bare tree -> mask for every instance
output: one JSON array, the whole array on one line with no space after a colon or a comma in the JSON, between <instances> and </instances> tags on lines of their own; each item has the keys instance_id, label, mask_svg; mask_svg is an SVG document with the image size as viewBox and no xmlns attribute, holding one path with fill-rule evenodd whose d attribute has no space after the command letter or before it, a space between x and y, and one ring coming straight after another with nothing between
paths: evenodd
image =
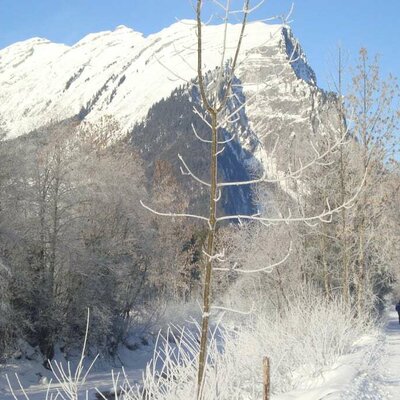
<instances>
[{"instance_id":1,"label":"bare tree","mask_svg":"<svg viewBox=\"0 0 400 400\"><path fill-rule=\"evenodd\" d=\"M360 174L367 171L363 188L357 201L357 214L354 220L354 228L357 233L357 246L355 266L355 280L357 291L357 312L360 314L364 312L366 307L366 290L370 285L368 281L371 277L372 269L373 237L377 233L380 222L380 216L387 203L386 195L381 190L383 182L389 177L386 165L393 156L393 152L395 148L395 132L398 125L399 111L395 108L398 100L398 82L391 76L387 81L381 78L377 59L371 62L366 49L362 48L359 54L359 60L348 98L349 107L353 110L351 124L351 131L360 146Z\"/></svg>"},{"instance_id":2,"label":"bare tree","mask_svg":"<svg viewBox=\"0 0 400 400\"><path fill-rule=\"evenodd\" d=\"M296 216L289 210L286 216L279 212L272 216L259 213L251 215L226 215L218 216L218 202L224 189L233 186L253 185L259 183L280 183L290 181L300 182L303 172L318 165L330 164L324 160L331 154L339 149L345 142L346 134L337 134L328 138L328 143L321 147L312 142L313 156L303 162L299 162L295 165L289 165L286 173L277 177L267 177L267 171L263 172L260 177L246 181L230 182L219 182L218 155L224 151L226 143L235 137L226 140L222 135L222 127L233 125L240 111L246 106L247 102L237 104L235 101L234 78L239 61L242 42L245 36L245 30L249 15L258 5L250 9L250 0L243 1L241 28L231 60L227 58L226 40L228 33L228 25L229 17L238 13L230 9L230 0L225 5L215 2L223 11L225 24L223 39L221 46L221 60L219 68L212 74L205 74L203 70L203 26L202 15L203 1L198 0L196 4L197 63L197 78L194 84L200 94L201 104L201 110L195 106L195 112L209 128L210 134L209 138L202 138L194 129L194 133L198 139L210 145L210 181L206 182L198 177L192 170L183 157L179 155L182 165L181 172L209 189L209 214L205 216L187 213L162 212L153 209L142 202L143 206L157 215L173 217L185 217L205 221L208 225L208 235L204 251L205 263L203 271L203 302L197 380L197 397L202 399L202 389L204 385L207 359L207 345L210 315L212 310L220 308L212 305L212 277L214 271L232 271L232 267L219 267L218 263L225 261L225 255L223 250L218 252L216 248L217 225L226 221L251 221L258 222L267 226L280 223L301 222L308 224L331 222L333 215L339 212L344 208L351 207L360 189L356 188L342 203L332 207L329 200L325 197L324 206L316 214L306 215L304 207L300 207ZM284 262L290 252L289 248L289 253L279 261L255 270L243 270L235 266L234 273L256 273L268 271Z\"/></svg>"}]
</instances>

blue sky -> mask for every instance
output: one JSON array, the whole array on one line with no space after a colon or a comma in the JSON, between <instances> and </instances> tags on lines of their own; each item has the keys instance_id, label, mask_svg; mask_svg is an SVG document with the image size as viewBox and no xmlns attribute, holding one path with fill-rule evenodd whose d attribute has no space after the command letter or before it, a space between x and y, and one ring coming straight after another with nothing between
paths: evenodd
<instances>
[{"instance_id":1,"label":"blue sky","mask_svg":"<svg viewBox=\"0 0 400 400\"><path fill-rule=\"evenodd\" d=\"M45 37L53 41L73 44L88 33L112 29L121 23L145 34L153 33L171 24L178 18L193 18L193 12L189 0L0 0L0 49L14 42L36 36ZM292 25L295 35L299 38L311 65L316 72L320 85L327 88L330 72L334 71L334 54L339 43L343 47L348 55L349 62L355 59L359 48L364 45L371 54L379 54L383 73L388 74L400 75L400 59L397 48L397 42L400 35L400 25L398 21L400 13L400 0L377 1L373 0L296 0L294 6L293 21ZM264 18L283 13L290 9L292 1L284 0L267 0L254 17ZM254 5L259 0L253 0Z\"/></svg>"}]
</instances>

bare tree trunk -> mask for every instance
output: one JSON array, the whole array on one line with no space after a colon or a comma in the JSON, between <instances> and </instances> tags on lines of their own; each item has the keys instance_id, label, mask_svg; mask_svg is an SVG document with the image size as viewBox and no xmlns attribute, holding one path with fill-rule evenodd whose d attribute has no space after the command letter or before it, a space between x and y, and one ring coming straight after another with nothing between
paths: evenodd
<instances>
[{"instance_id":1,"label":"bare tree trunk","mask_svg":"<svg viewBox=\"0 0 400 400\"><path fill-rule=\"evenodd\" d=\"M270 364L269 359L268 357L264 357L263 362L263 400L270 400Z\"/></svg>"},{"instance_id":2,"label":"bare tree trunk","mask_svg":"<svg viewBox=\"0 0 400 400\"><path fill-rule=\"evenodd\" d=\"M348 247L347 234L347 217L346 208L343 208L341 212L341 246L342 268L342 294L343 300L345 305L349 305L350 301L350 280L349 267L348 252L347 245ZM345 198L345 174L343 154L343 150L344 149L340 148L340 165L341 195L341 202L343 202Z\"/></svg>"},{"instance_id":3,"label":"bare tree trunk","mask_svg":"<svg viewBox=\"0 0 400 400\"><path fill-rule=\"evenodd\" d=\"M281 304L280 299L279 293L281 294L283 299L284 299L285 305L288 309L290 306L290 302L285 292L284 287L282 280L281 274L279 268L277 268L276 271L278 278L277 280L279 291L277 295L278 297L279 304ZM279 310L282 311L282 307L279 307Z\"/></svg>"},{"instance_id":4,"label":"bare tree trunk","mask_svg":"<svg viewBox=\"0 0 400 400\"><path fill-rule=\"evenodd\" d=\"M324 285L325 295L327 299L332 299L331 288L330 275L328 263L326 257L327 248L326 239L325 225L323 225L323 230L322 234L320 238L320 248L323 267L323 279Z\"/></svg>"},{"instance_id":5,"label":"bare tree trunk","mask_svg":"<svg viewBox=\"0 0 400 400\"><path fill-rule=\"evenodd\" d=\"M52 217L52 228L50 240L50 246L49 269L49 293L53 298L55 293L54 289L54 279L56 263L57 253L58 234L59 228L59 198L61 174L61 149L56 145L55 152L55 160L54 177L52 199L53 204Z\"/></svg>"},{"instance_id":6,"label":"bare tree trunk","mask_svg":"<svg viewBox=\"0 0 400 400\"><path fill-rule=\"evenodd\" d=\"M43 181L40 175L40 171L38 172L39 200L39 224L40 228L39 237L39 253L40 261L39 259L40 267L40 272L43 278L45 277L46 265L46 228L46 205L48 193L48 178L47 169L44 172Z\"/></svg>"},{"instance_id":7,"label":"bare tree trunk","mask_svg":"<svg viewBox=\"0 0 400 400\"><path fill-rule=\"evenodd\" d=\"M203 4L203 0L197 0L196 14L197 30L197 77L203 106L211 121L211 158L210 173L211 177L210 188L209 213L209 230L207 242L207 248L203 296L203 308L198 369L197 383L198 385L197 394L197 398L201 400L205 377L205 368L207 360L207 349L209 320L210 314L212 274L214 251L214 242L216 233L217 215L217 205L218 165L217 161L218 153L218 114L225 111L231 89L234 76L235 69L238 59L245 28L247 22L249 6L249 0L244 0L243 7L243 18L241 30L233 59L229 76L225 78L222 69L224 65L223 55L218 80L212 102L208 98L204 84L202 58L202 27L201 12ZM223 93L219 93L222 88L226 91ZM229 11L229 2L227 2L227 11ZM224 51L226 50L224 42ZM221 94L221 100L218 99Z\"/></svg>"},{"instance_id":8,"label":"bare tree trunk","mask_svg":"<svg viewBox=\"0 0 400 400\"><path fill-rule=\"evenodd\" d=\"M361 204L359 208L361 221L360 221L358 233L359 233L359 245L358 268L358 282L357 305L358 315L362 315L364 311L365 301L365 238L366 220L365 208L367 205L366 193L368 174L365 180L364 187L361 198ZM367 74L366 57L366 52L361 51L362 61L362 110L361 143L363 152L362 157L364 171L367 171L369 162L369 150L370 138L368 132L368 109L367 100L368 92L367 83L368 78Z\"/></svg>"},{"instance_id":9,"label":"bare tree trunk","mask_svg":"<svg viewBox=\"0 0 400 400\"><path fill-rule=\"evenodd\" d=\"M209 204L210 210L209 230L207 242L207 260L205 268L205 273L203 297L203 309L200 346L198 376L198 398L200 398L202 389L205 368L207 353L206 355L207 345L209 320L211 297L212 264L213 264L212 256L214 252L214 244L216 225L216 216L217 180L217 175L218 171L217 160L217 143L218 139L217 130L217 113L213 111L211 114L212 138L211 153L211 177L210 200Z\"/></svg>"},{"instance_id":10,"label":"bare tree trunk","mask_svg":"<svg viewBox=\"0 0 400 400\"><path fill-rule=\"evenodd\" d=\"M348 253L347 226L347 214L346 209L344 206L341 211L341 230L340 234L341 250L342 276L342 297L345 305L350 305L350 277ZM338 112L339 122L339 128L340 136L343 137L346 132L346 121L343 101L342 82L343 73L341 48L339 46L338 55L338 90L339 108ZM340 202L343 204L346 198L346 167L344 150L343 145L339 147L340 156L339 160L340 166Z\"/></svg>"},{"instance_id":11,"label":"bare tree trunk","mask_svg":"<svg viewBox=\"0 0 400 400\"><path fill-rule=\"evenodd\" d=\"M365 232L364 219L361 223L359 231L359 253L357 271L358 274L357 279L357 312L359 316L363 315L365 306L365 242L364 244L365 238Z\"/></svg>"}]
</instances>

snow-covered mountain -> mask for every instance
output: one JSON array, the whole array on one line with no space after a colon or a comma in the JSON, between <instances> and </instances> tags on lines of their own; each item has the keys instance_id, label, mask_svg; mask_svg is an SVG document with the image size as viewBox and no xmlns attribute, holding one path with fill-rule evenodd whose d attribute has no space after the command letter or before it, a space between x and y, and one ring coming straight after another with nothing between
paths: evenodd
<instances>
[{"instance_id":1,"label":"snow-covered mountain","mask_svg":"<svg viewBox=\"0 0 400 400\"><path fill-rule=\"evenodd\" d=\"M150 177L156 159L166 159L177 168L177 153L183 154L195 163L198 175L207 177L206 156L208 150L195 139L190 127L200 119L191 112L195 96L187 84L196 77L197 53L197 40L194 21L184 20L147 37L124 26L119 26L115 30L90 34L71 47L36 38L14 44L0 51L0 119L9 139L28 133L52 121L60 121L73 117L94 122L109 114L118 122L120 138L127 137L139 150L147 165ZM235 131L240 133L221 157L220 167L225 180L246 179L257 169L266 169L269 175L278 175L284 168L293 147L304 156L304 144L315 132L321 119L327 118L336 99L316 87L316 78L299 44L289 27L255 22L247 25L235 79L236 95L248 104L240 111L240 119L236 122ZM212 73L220 63L221 46L224 35L224 25L203 27L203 60L205 73ZM249 187L226 189L224 205L235 204L227 212L249 212L252 207ZM228 25L225 60L234 55L241 25ZM280 137L278 149L271 158L270 151L275 144Z\"/></svg>"},{"instance_id":2,"label":"snow-covered mountain","mask_svg":"<svg viewBox=\"0 0 400 400\"><path fill-rule=\"evenodd\" d=\"M4 119L9 138L27 133L51 120L60 120L82 113L87 119L94 120L104 114L112 114L126 131L145 117L151 105L170 94L175 87L196 76L196 41L194 21L184 20L147 37L124 26L119 26L115 30L90 34L71 47L53 43L45 39L35 38L14 44L0 51L0 114ZM254 49L278 48L285 59L290 52L296 53L296 43L288 30L280 25L269 25L262 23L248 24L246 36L243 43L242 60L251 55L251 69L246 68L246 61L238 75L254 73L254 62L272 66L269 60L264 61L262 52L255 54ZM206 27L204 31L204 58L205 70L214 68L219 62L219 49L223 33L223 25ZM314 74L306 64L304 56L296 54L292 69L301 78L311 83L315 81ZM233 52L240 29L240 25L230 25L228 33L228 57Z\"/></svg>"}]
</instances>

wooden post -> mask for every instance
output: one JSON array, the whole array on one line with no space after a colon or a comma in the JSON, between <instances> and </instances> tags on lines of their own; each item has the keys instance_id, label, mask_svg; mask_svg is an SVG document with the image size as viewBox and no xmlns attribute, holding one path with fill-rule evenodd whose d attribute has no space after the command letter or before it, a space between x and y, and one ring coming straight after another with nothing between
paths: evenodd
<instances>
[{"instance_id":1,"label":"wooden post","mask_svg":"<svg viewBox=\"0 0 400 400\"><path fill-rule=\"evenodd\" d=\"M268 357L264 357L263 362L263 400L270 400L270 366L269 359Z\"/></svg>"}]
</instances>

